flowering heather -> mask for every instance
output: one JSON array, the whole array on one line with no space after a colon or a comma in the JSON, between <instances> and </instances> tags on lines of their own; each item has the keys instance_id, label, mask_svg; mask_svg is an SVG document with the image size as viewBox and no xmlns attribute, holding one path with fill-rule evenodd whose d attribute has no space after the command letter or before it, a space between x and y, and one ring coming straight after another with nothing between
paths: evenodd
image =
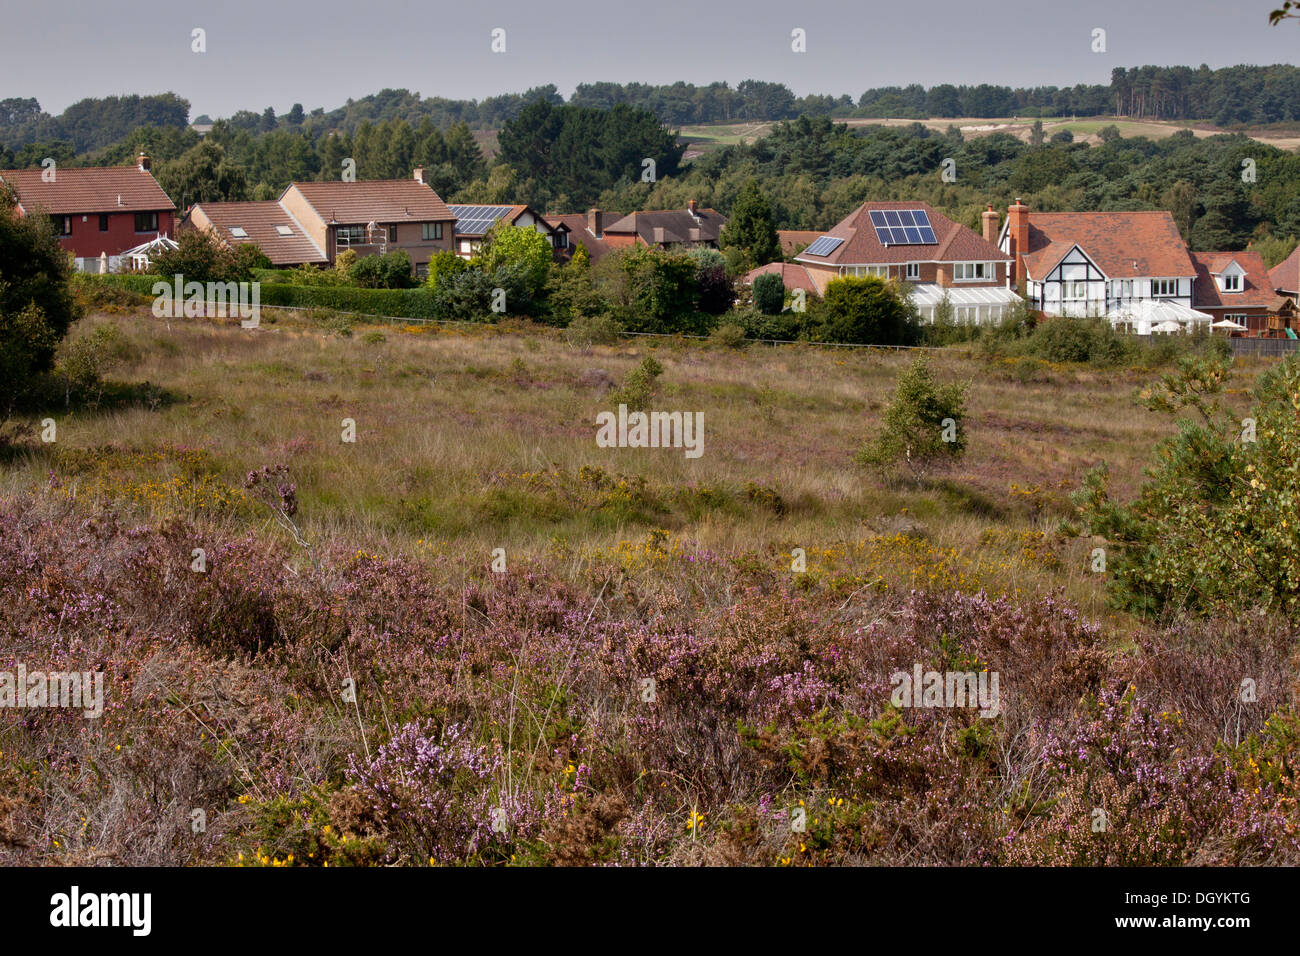
<instances>
[{"instance_id":1,"label":"flowering heather","mask_svg":"<svg viewBox=\"0 0 1300 956\"><path fill-rule=\"evenodd\" d=\"M289 475L273 469L250 476L248 495L271 506L259 527L240 531L173 518L140 525L49 488L37 496L0 498L0 669L102 670L106 711L95 721L63 708L0 710L0 863L226 863L272 865L1052 864L1293 863L1300 859L1293 770L1297 731L1294 639L1268 619L1215 628L1193 622L1133 635L1111 633L1057 593L998 596L904 577L911 587L869 585L885 570L880 544L809 555L812 566L836 565L812 582L779 571L783 555L695 547L664 533L586 557L569 576L519 558L501 575L435 551L404 558L330 540L305 551L276 518L293 518L297 492ZM891 674L913 669L1000 675L1001 711L992 719L963 707L896 709L890 703Z\"/></svg>"}]
</instances>

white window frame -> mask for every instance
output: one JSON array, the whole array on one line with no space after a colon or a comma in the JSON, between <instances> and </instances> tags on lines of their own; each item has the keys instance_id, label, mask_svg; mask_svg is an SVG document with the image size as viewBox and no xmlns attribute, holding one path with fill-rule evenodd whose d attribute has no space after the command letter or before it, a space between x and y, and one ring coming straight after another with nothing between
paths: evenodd
<instances>
[{"instance_id":1,"label":"white window frame","mask_svg":"<svg viewBox=\"0 0 1300 956\"><path fill-rule=\"evenodd\" d=\"M920 279L920 262L907 262L905 266L904 278L909 281L915 281Z\"/></svg>"},{"instance_id":2,"label":"white window frame","mask_svg":"<svg viewBox=\"0 0 1300 956\"><path fill-rule=\"evenodd\" d=\"M1231 274L1226 274L1221 276L1221 288L1222 292L1239 293L1243 291L1242 275L1235 273Z\"/></svg>"},{"instance_id":3,"label":"white window frame","mask_svg":"<svg viewBox=\"0 0 1300 956\"><path fill-rule=\"evenodd\" d=\"M994 263L975 261L968 262L953 262L953 281L962 282L991 281L992 277L996 275Z\"/></svg>"},{"instance_id":4,"label":"white window frame","mask_svg":"<svg viewBox=\"0 0 1300 956\"><path fill-rule=\"evenodd\" d=\"M1178 297L1180 294L1180 283L1178 279L1151 279L1151 292L1152 298L1161 298Z\"/></svg>"}]
</instances>

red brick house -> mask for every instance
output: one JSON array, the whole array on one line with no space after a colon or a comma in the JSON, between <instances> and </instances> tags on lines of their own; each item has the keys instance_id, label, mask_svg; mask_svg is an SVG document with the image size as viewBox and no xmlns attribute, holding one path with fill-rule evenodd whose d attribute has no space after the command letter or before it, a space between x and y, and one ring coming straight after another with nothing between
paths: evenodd
<instances>
[{"instance_id":1,"label":"red brick house","mask_svg":"<svg viewBox=\"0 0 1300 956\"><path fill-rule=\"evenodd\" d=\"M728 219L712 208L698 207L695 200L691 200L686 209L634 212L604 226L602 238L610 248L652 247L662 249L704 247L717 248L719 236Z\"/></svg>"},{"instance_id":2,"label":"red brick house","mask_svg":"<svg viewBox=\"0 0 1300 956\"><path fill-rule=\"evenodd\" d=\"M455 217L435 191L423 179L423 170L417 166L412 179L396 180L301 182L291 183L277 201L331 264L343 250L352 249L360 257L405 249L410 257L414 274L422 279L427 273L431 256L453 249Z\"/></svg>"},{"instance_id":3,"label":"red brick house","mask_svg":"<svg viewBox=\"0 0 1300 956\"><path fill-rule=\"evenodd\" d=\"M610 247L604 238L604 226L622 219L623 215L592 208L586 213L561 214L545 217L548 224L559 233L564 235L564 245L557 245L557 257L562 261L569 261L579 245L584 247L593 264L608 254Z\"/></svg>"},{"instance_id":4,"label":"red brick house","mask_svg":"<svg viewBox=\"0 0 1300 956\"><path fill-rule=\"evenodd\" d=\"M1239 252L1189 252L1196 271L1192 307L1213 316L1213 322L1228 319L1246 326L1248 335L1257 335L1268 328L1268 320L1278 298L1272 287L1268 271L1260 255L1253 251Z\"/></svg>"},{"instance_id":5,"label":"red brick house","mask_svg":"<svg viewBox=\"0 0 1300 956\"><path fill-rule=\"evenodd\" d=\"M174 235L176 207L151 174L150 158L141 153L134 167L54 168L52 183L43 169L0 171L0 181L16 194L20 215L42 214L52 217L61 246L74 256L78 270L98 272L101 254L114 259L124 252L162 236Z\"/></svg>"},{"instance_id":6,"label":"red brick house","mask_svg":"<svg viewBox=\"0 0 1300 956\"><path fill-rule=\"evenodd\" d=\"M945 217L926 203L914 201L865 202L829 231L821 234L795 257L795 263L805 266L820 295L832 279L851 276L874 276L906 283L911 287L911 299L923 319L932 320L939 305L946 300L956 321L978 323L998 321L1019 298L1007 284L1012 258L996 248L997 213L985 212L982 235Z\"/></svg>"}]
</instances>

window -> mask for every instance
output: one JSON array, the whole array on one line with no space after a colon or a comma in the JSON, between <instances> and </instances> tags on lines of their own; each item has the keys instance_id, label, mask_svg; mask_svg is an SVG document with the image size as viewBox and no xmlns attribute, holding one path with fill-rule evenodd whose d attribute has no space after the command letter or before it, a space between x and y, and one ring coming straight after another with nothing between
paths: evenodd
<instances>
[{"instance_id":1,"label":"window","mask_svg":"<svg viewBox=\"0 0 1300 956\"><path fill-rule=\"evenodd\" d=\"M71 216L64 216L54 215L51 219L56 234L63 236L67 236L71 235Z\"/></svg>"},{"instance_id":2,"label":"window","mask_svg":"<svg viewBox=\"0 0 1300 956\"><path fill-rule=\"evenodd\" d=\"M282 237L292 237L293 233L291 227L284 225L277 225L276 228L278 235Z\"/></svg>"},{"instance_id":3,"label":"window","mask_svg":"<svg viewBox=\"0 0 1300 956\"><path fill-rule=\"evenodd\" d=\"M387 226L388 243L397 243L397 227L394 223Z\"/></svg>"},{"instance_id":4,"label":"window","mask_svg":"<svg viewBox=\"0 0 1300 956\"><path fill-rule=\"evenodd\" d=\"M1242 277L1238 274L1227 274L1221 276L1222 290L1226 292L1242 292Z\"/></svg>"},{"instance_id":5,"label":"window","mask_svg":"<svg viewBox=\"0 0 1300 956\"><path fill-rule=\"evenodd\" d=\"M444 224L440 222L427 222L422 224L422 241L438 241L443 239L443 228Z\"/></svg>"},{"instance_id":6,"label":"window","mask_svg":"<svg viewBox=\"0 0 1300 956\"><path fill-rule=\"evenodd\" d=\"M562 231L556 234L556 243L558 248L568 248L569 242L569 236L567 232Z\"/></svg>"},{"instance_id":7,"label":"window","mask_svg":"<svg viewBox=\"0 0 1300 956\"><path fill-rule=\"evenodd\" d=\"M366 230L364 226L360 225L336 226L336 240L341 244L364 243Z\"/></svg>"},{"instance_id":8,"label":"window","mask_svg":"<svg viewBox=\"0 0 1300 956\"><path fill-rule=\"evenodd\" d=\"M905 279L910 280L919 280L920 276L920 262L908 262L905 267Z\"/></svg>"},{"instance_id":9,"label":"window","mask_svg":"<svg viewBox=\"0 0 1300 956\"><path fill-rule=\"evenodd\" d=\"M1082 300L1087 298L1087 281L1067 281L1063 283L1063 299Z\"/></svg>"},{"instance_id":10,"label":"window","mask_svg":"<svg viewBox=\"0 0 1300 956\"><path fill-rule=\"evenodd\" d=\"M1151 283L1153 297L1166 297L1177 296L1179 283L1178 279L1154 279Z\"/></svg>"},{"instance_id":11,"label":"window","mask_svg":"<svg viewBox=\"0 0 1300 956\"><path fill-rule=\"evenodd\" d=\"M98 217L98 227L100 232L107 232L109 228L109 214L100 214Z\"/></svg>"},{"instance_id":12,"label":"window","mask_svg":"<svg viewBox=\"0 0 1300 956\"><path fill-rule=\"evenodd\" d=\"M158 228L158 217L156 212L148 213L136 213L134 217L134 231L138 233L149 232L157 232Z\"/></svg>"},{"instance_id":13,"label":"window","mask_svg":"<svg viewBox=\"0 0 1300 956\"><path fill-rule=\"evenodd\" d=\"M232 237L240 239L248 238L248 234L244 228L239 226L235 226L230 229Z\"/></svg>"},{"instance_id":14,"label":"window","mask_svg":"<svg viewBox=\"0 0 1300 956\"><path fill-rule=\"evenodd\" d=\"M973 281L990 279L993 271L989 268L994 264L984 262L958 262L954 264L954 281Z\"/></svg>"}]
</instances>

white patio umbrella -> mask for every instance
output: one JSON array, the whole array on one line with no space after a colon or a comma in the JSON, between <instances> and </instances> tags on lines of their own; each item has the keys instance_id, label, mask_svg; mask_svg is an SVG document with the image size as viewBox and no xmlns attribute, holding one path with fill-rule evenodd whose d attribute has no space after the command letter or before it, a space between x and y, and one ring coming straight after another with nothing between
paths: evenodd
<instances>
[{"instance_id":1,"label":"white patio umbrella","mask_svg":"<svg viewBox=\"0 0 1300 956\"><path fill-rule=\"evenodd\" d=\"M1169 320L1157 324L1151 328L1151 333L1175 333L1181 331L1183 327L1178 321L1173 320Z\"/></svg>"},{"instance_id":2,"label":"white patio umbrella","mask_svg":"<svg viewBox=\"0 0 1300 956\"><path fill-rule=\"evenodd\" d=\"M1244 330L1248 327L1231 319L1225 318L1213 323L1211 328L1216 328L1238 330Z\"/></svg>"}]
</instances>

